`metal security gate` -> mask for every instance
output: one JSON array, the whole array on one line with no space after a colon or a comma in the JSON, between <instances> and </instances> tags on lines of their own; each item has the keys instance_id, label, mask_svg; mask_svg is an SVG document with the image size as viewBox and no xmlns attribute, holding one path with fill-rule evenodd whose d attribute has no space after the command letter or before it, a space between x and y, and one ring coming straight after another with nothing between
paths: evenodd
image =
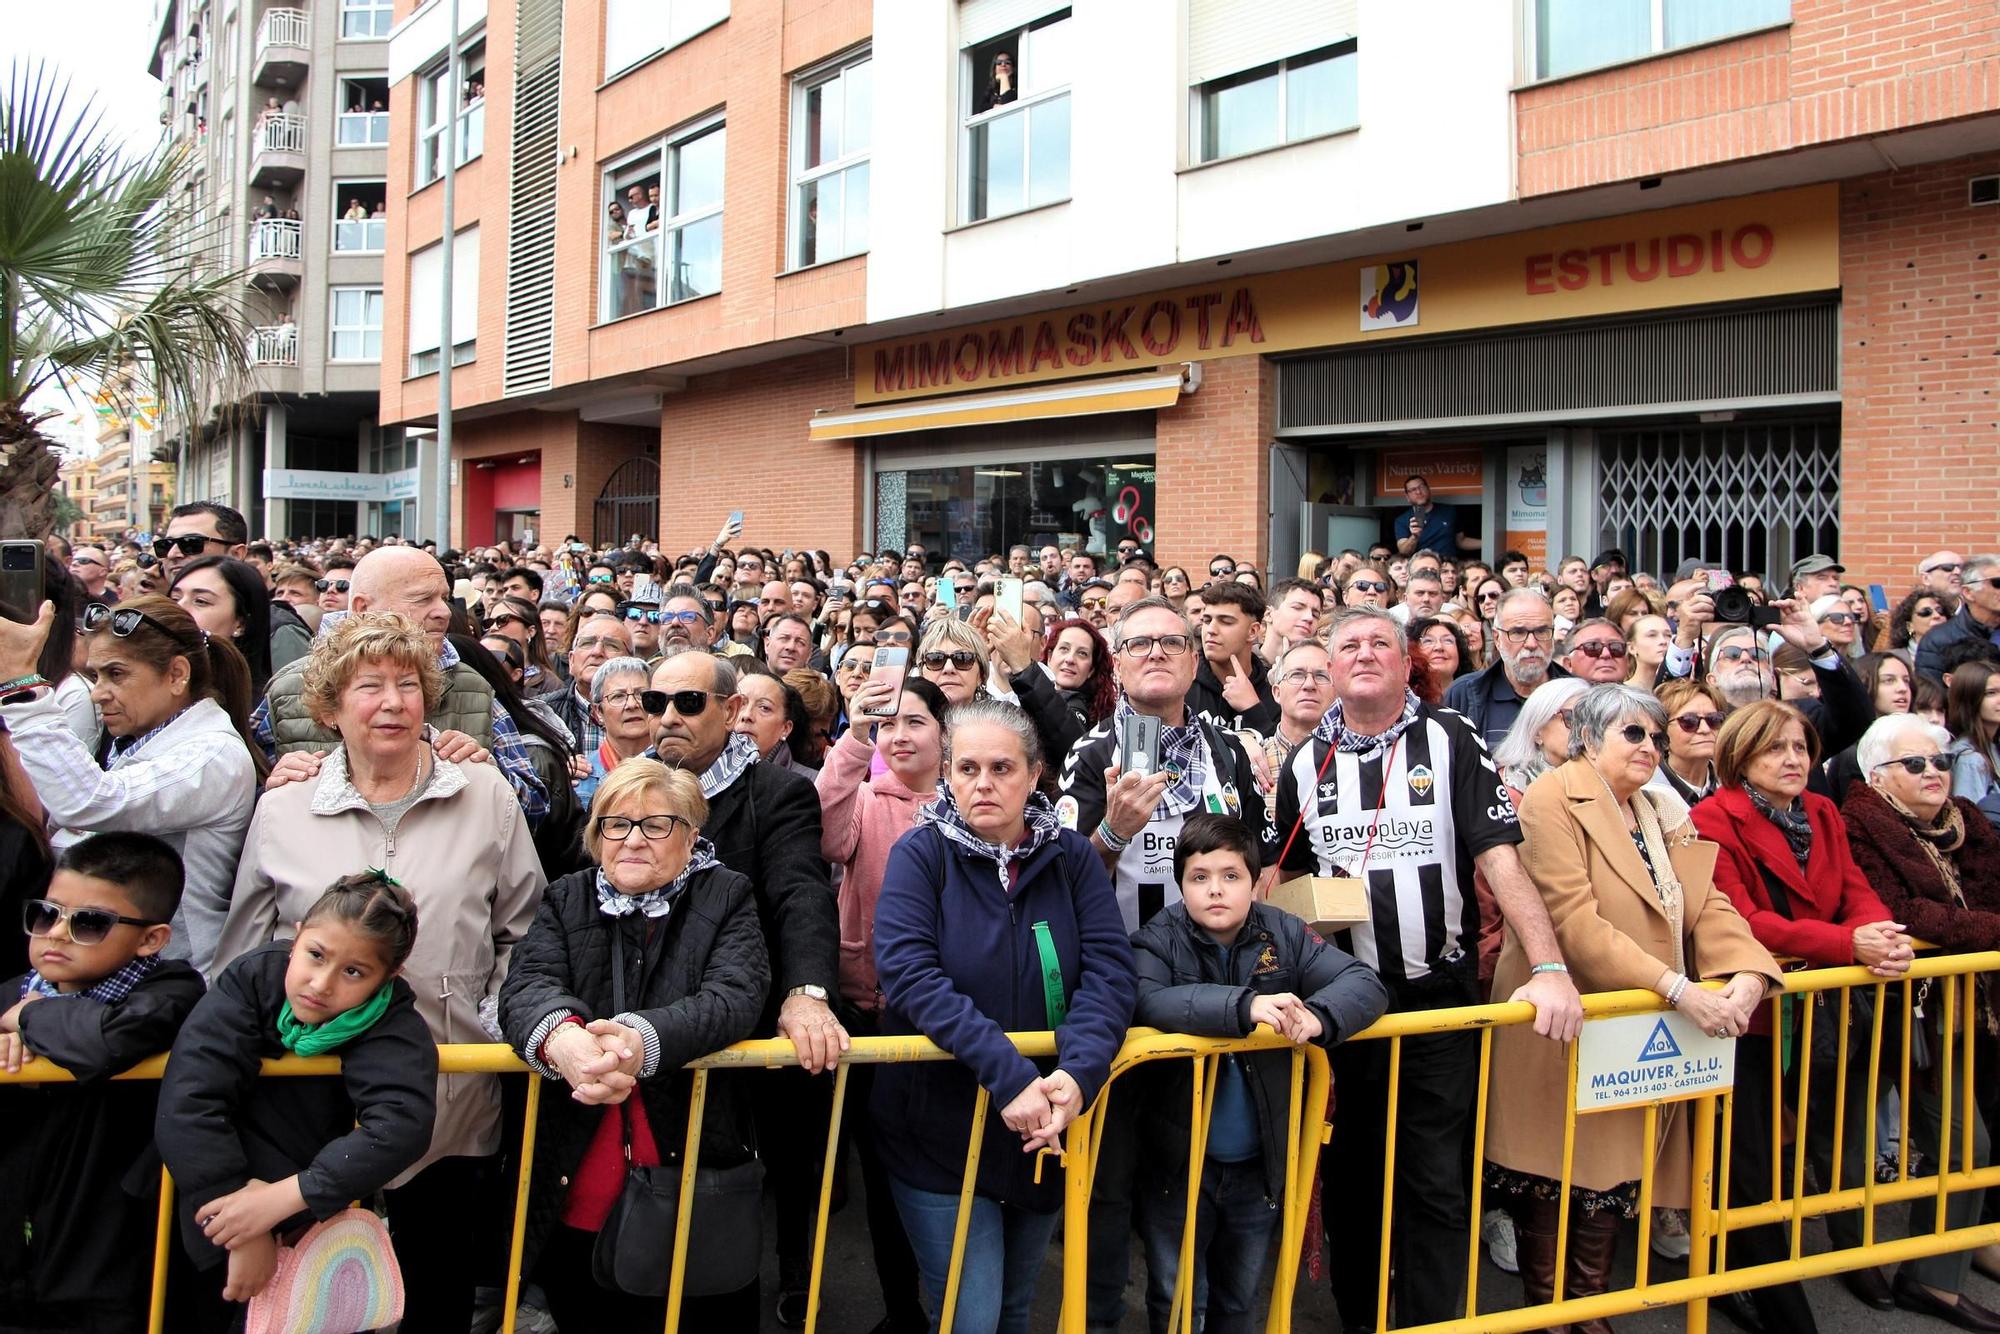
<instances>
[{"instance_id":1,"label":"metal security gate","mask_svg":"<svg viewBox=\"0 0 2000 1334\"><path fill-rule=\"evenodd\" d=\"M1622 547L1633 568L1668 578L1690 556L1718 562L1735 571L1766 573L1781 587L1792 562L1813 551L1839 557L1840 453L1838 424L1830 420L1602 430L1597 433L1600 545Z\"/></svg>"},{"instance_id":2,"label":"metal security gate","mask_svg":"<svg viewBox=\"0 0 2000 1334\"><path fill-rule=\"evenodd\" d=\"M618 546L634 534L657 539L660 532L660 464L656 458L640 457L627 460L616 469L606 483L595 504L593 542L599 549Z\"/></svg>"}]
</instances>

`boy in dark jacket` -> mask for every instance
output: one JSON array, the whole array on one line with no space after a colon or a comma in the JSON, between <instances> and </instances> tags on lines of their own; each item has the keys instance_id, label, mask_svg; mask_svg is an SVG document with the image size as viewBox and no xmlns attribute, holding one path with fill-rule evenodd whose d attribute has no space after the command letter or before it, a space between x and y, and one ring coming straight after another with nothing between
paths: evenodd
<instances>
[{"instance_id":1,"label":"boy in dark jacket","mask_svg":"<svg viewBox=\"0 0 2000 1334\"><path fill-rule=\"evenodd\" d=\"M170 845L145 833L96 834L64 850L44 898L27 901L25 917L31 973L0 985L0 1066L14 1073L28 1060L43 1056L70 1073L77 1083L17 1086L0 1095L0 1277L0 1324L11 1330L140 1331L146 1329L158 1173L148 1169L158 1085L150 1079L111 1083L108 1078L165 1049L204 991L202 979L187 963L161 959L183 888L182 860Z\"/></svg>"},{"instance_id":2,"label":"boy in dark jacket","mask_svg":"<svg viewBox=\"0 0 2000 1334\"><path fill-rule=\"evenodd\" d=\"M1387 1009L1387 992L1374 971L1311 932L1303 921L1252 897L1261 862L1259 842L1244 821L1204 812L1187 818L1174 849L1175 870L1182 901L1164 909L1133 936L1138 970L1137 1025L1202 1036L1245 1037L1264 1023L1292 1041L1330 1047L1373 1023ZM1219 1063L1201 1180L1194 1250L1196 1300L1206 1292L1206 1334L1233 1334L1253 1328L1251 1306L1265 1271L1285 1189L1291 1055L1281 1049L1224 1056ZM1154 1334L1168 1329L1186 1211L1191 1069L1173 1064L1145 1122L1147 1161L1154 1174L1140 1222L1148 1257L1148 1314Z\"/></svg>"}]
</instances>

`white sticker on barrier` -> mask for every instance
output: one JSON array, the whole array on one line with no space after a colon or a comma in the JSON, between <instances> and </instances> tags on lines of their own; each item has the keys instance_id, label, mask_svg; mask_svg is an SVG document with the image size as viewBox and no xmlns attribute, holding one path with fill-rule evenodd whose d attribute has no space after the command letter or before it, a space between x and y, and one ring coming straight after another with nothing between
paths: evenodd
<instances>
[{"instance_id":1,"label":"white sticker on barrier","mask_svg":"<svg viewBox=\"0 0 2000 1334\"><path fill-rule=\"evenodd\" d=\"M1714 1038L1681 1014L1668 1012L1587 1020L1579 1039L1577 1078L1577 1109L1580 1114L1706 1096L1734 1087L1735 1038Z\"/></svg>"}]
</instances>

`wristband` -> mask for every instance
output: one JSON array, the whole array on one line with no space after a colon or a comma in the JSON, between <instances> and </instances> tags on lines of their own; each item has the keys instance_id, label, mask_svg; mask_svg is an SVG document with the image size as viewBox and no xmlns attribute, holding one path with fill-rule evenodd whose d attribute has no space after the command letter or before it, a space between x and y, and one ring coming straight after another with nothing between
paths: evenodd
<instances>
[{"instance_id":1,"label":"wristband","mask_svg":"<svg viewBox=\"0 0 2000 1334\"><path fill-rule=\"evenodd\" d=\"M1570 972L1565 963L1557 961L1551 961L1535 964L1530 970L1531 976L1545 974L1559 974L1566 975Z\"/></svg>"},{"instance_id":2,"label":"wristband","mask_svg":"<svg viewBox=\"0 0 2000 1334\"><path fill-rule=\"evenodd\" d=\"M1096 832L1100 840L1107 849L1115 853L1121 852L1129 846L1131 841L1129 838L1122 838L1113 831L1106 819L1101 820Z\"/></svg>"},{"instance_id":3,"label":"wristband","mask_svg":"<svg viewBox=\"0 0 2000 1334\"><path fill-rule=\"evenodd\" d=\"M50 684L38 671L0 683L0 695L42 687Z\"/></svg>"}]
</instances>

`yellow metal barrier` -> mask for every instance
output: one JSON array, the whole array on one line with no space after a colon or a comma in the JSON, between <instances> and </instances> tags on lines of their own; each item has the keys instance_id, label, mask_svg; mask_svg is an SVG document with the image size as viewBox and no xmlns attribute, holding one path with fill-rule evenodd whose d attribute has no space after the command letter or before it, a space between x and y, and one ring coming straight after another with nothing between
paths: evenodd
<instances>
[{"instance_id":1,"label":"yellow metal barrier","mask_svg":"<svg viewBox=\"0 0 2000 1334\"><path fill-rule=\"evenodd\" d=\"M1688 1330L1703 1334L1713 1296L2000 1242L2000 1224L1950 1228L1945 1208L1953 1196L2000 1184L2000 1167L1977 1165L1970 1133L1952 1139L1952 1100L1968 1128L1974 1116L1974 1023L1977 977L2000 970L2000 952L1919 958L1906 979L1890 983L1856 967L1787 974L1787 996L1839 995L1831 1189L1804 1191L1815 1004L1802 1004L1790 1193L1785 1188L1784 1115L1773 1116L1770 1197L1756 1202L1730 1202L1729 1171L1735 1090L1692 1102L1691 1248L1686 1278L1653 1281L1648 1243L1654 1187L1653 1154L1638 1184L1640 1221L1634 1283L1627 1288L1579 1297L1563 1293L1563 1250L1558 1252L1553 1302L1486 1313L1478 1310L1480 1182L1486 1131L1486 1090L1507 1072L1492 1067L1492 1029L1533 1022L1531 1005L1501 1004L1389 1015L1353 1040L1390 1042L1382 1216L1385 1235L1393 1230L1398 1069L1403 1038L1450 1032L1480 1032L1480 1101L1474 1121L1465 1316L1418 1327L1425 1334L1500 1334L1685 1304ZM1330 1069L1326 1054L1262 1030L1245 1039L1218 1039L1132 1030L1097 1101L1071 1124L1060 1159L1064 1173L1061 1330L1079 1334L1084 1326L1091 1191L1108 1107L1120 1077L1139 1066L1166 1060L1191 1061L1191 1141L1179 1271L1173 1304L1175 1331L1193 1329L1194 1234L1217 1060L1232 1052L1284 1050L1291 1061L1283 1202L1267 1332L1289 1331L1300 1257L1309 1240L1304 1233L1321 1146L1328 1136ZM858 1038L836 1074L811 1260L807 1331L819 1321L829 1206L851 1064L950 1060L949 1054L919 1037ZM1912 1178L1908 1147L1914 1128L1911 1070L1911 1018L1927 988L1941 1009L1936 1174ZM717 1072L796 1066L793 1044L774 1039L741 1043L695 1062L681 1192L681 1229L687 1229L708 1080ZM1873 1001L1868 1037L1862 1185L1841 1188L1852 992L1864 989ZM1896 1181L1877 1183L1873 1159L1888 1000L1900 993L1900 1062L1889 1074L1900 1094L1902 1115ZM544 1080L529 1077L502 1329L513 1332L536 1130ZM941 1328L950 1331L989 1099L982 1089L975 1102ZM1727 1263L1731 1231L1777 1223L1789 1230L1788 1258L1740 1269ZM447 1045L439 1048L441 1073L528 1074L525 1066L502 1045ZM1862 1244L1815 1255L1803 1252L1806 1220L1860 1208ZM1933 1200L1937 1218L1927 1234L1879 1240L1877 1209L1922 1198ZM163 1328L167 1250L172 1243L172 1182L163 1179L155 1246L151 1330ZM1666 1008L1651 991L1629 991L1585 997L1587 1019L1639 1014ZM1577 1145L1576 1054L1572 1048L1564 1139L1560 1247L1567 1248L1568 1190ZM336 1057L265 1061L264 1075L335 1075ZM69 1082L68 1073L38 1059L16 1074L0 1073L0 1084ZM684 1252L676 1248L665 1329L676 1334L685 1282ZM1391 1247L1385 1243L1378 1281L1377 1328L1389 1329ZM1020 1051L1033 1059L1055 1055L1052 1033L1012 1034ZM118 1079L158 1079L165 1056L140 1063ZM1774 1058L1772 1106L1782 1109L1783 1070ZM1657 1145L1658 1113L1648 1107L1641 1134ZM1783 1032L1773 997L1773 1033Z\"/></svg>"}]
</instances>

